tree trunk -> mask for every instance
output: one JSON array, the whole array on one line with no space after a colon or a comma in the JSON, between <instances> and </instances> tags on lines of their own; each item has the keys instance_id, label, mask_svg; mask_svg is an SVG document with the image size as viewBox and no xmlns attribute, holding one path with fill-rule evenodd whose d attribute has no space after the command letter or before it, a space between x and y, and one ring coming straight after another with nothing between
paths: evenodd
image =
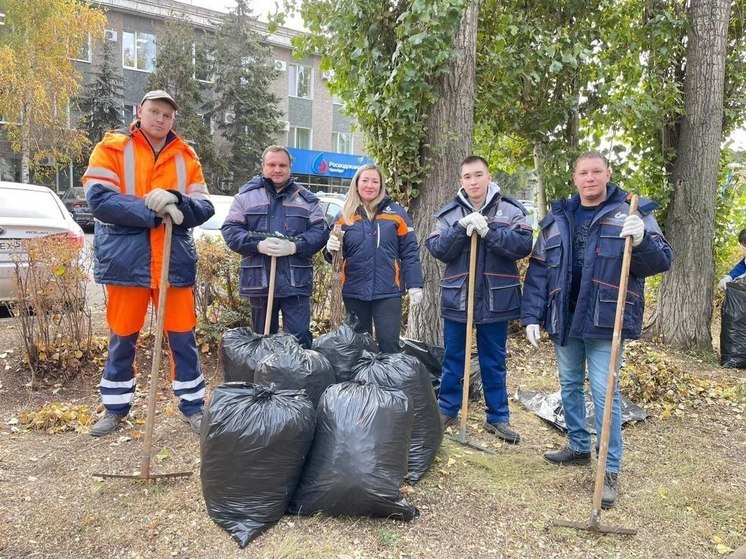
<instances>
[{"instance_id":1,"label":"tree trunk","mask_svg":"<svg viewBox=\"0 0 746 559\"><path fill-rule=\"evenodd\" d=\"M443 266L425 250L424 240L434 227L433 217L444 204L456 194L458 187L458 172L461 161L472 152L475 91L476 48L478 5L477 0L470 0L463 14L459 31L453 41L460 54L452 63L451 71L440 79L438 86L439 97L431 109L428 117L425 156L430 165L430 171L423 183L420 195L412 202L412 217L420 245L423 275L425 279L424 296L421 304L410 308L406 335L432 344L442 344L442 320L440 316L440 282Z\"/></svg>"},{"instance_id":2,"label":"tree trunk","mask_svg":"<svg viewBox=\"0 0 746 559\"><path fill-rule=\"evenodd\" d=\"M672 177L674 191L667 218L665 233L674 251L674 261L670 272L665 274L660 288L657 331L668 344L685 349L712 350L710 325L712 314L712 298L714 269L713 258L713 244L718 171L722 130L725 65L730 4L729 0L693 0L691 6L684 94L685 116L681 123L681 132Z\"/></svg>"},{"instance_id":3,"label":"tree trunk","mask_svg":"<svg viewBox=\"0 0 746 559\"><path fill-rule=\"evenodd\" d=\"M539 222L546 216L548 207L547 203L546 188L546 184L544 175L543 152L542 144L539 142L535 142L533 152L534 166L534 171L536 178L536 210L537 222Z\"/></svg>"}]
</instances>

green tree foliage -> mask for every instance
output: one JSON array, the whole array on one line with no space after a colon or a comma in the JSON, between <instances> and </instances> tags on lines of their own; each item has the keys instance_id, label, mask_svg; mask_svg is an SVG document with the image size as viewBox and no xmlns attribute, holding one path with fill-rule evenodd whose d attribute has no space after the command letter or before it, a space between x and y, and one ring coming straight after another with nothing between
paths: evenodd
<instances>
[{"instance_id":1,"label":"green tree foliage","mask_svg":"<svg viewBox=\"0 0 746 559\"><path fill-rule=\"evenodd\" d=\"M222 162L232 178L233 191L261 170L261 154L266 146L272 143L275 136L280 130L280 118L282 114L278 107L279 98L271 92L271 85L277 74L271 58L271 50L264 42L265 37L260 35L259 28L246 0L237 0L235 8L225 15L214 37L215 97L211 110L219 129L229 146Z\"/></svg>"},{"instance_id":2,"label":"green tree foliage","mask_svg":"<svg viewBox=\"0 0 746 559\"><path fill-rule=\"evenodd\" d=\"M155 65L155 71L148 77L148 89L163 89L173 96L179 107L173 129L186 141L192 145L200 158L204 173L209 185L213 185L222 171L211 132L208 117L205 116L207 105L203 100L207 91L208 84L196 77L209 77L211 73L211 55L208 50L206 37L201 33L196 34L193 26L184 15L167 19L162 30L159 34L158 49Z\"/></svg>"},{"instance_id":3,"label":"green tree foliage","mask_svg":"<svg viewBox=\"0 0 746 559\"><path fill-rule=\"evenodd\" d=\"M347 113L354 118L365 140L367 154L384 168L389 178L387 187L397 200L406 204L411 197L416 197L428 169L428 163L422 154L426 143L428 113L437 98L437 79L449 70L449 64L456 54L453 39L459 27L466 0L381 2L372 0L348 0L340 3L327 0L302 0L300 11L310 34L294 39L298 56L320 54L322 71L332 71L327 87L341 99Z\"/></svg>"},{"instance_id":4,"label":"green tree foliage","mask_svg":"<svg viewBox=\"0 0 746 559\"><path fill-rule=\"evenodd\" d=\"M78 107L81 113L79 128L85 131L91 145L95 144L101 140L106 132L120 127L124 124L122 118L123 88L123 80L115 62L113 44L107 40L102 40L102 56L95 72L91 77L89 83L83 87L83 91L78 100Z\"/></svg>"},{"instance_id":5,"label":"green tree foliage","mask_svg":"<svg viewBox=\"0 0 746 559\"><path fill-rule=\"evenodd\" d=\"M74 65L74 59L78 58L81 48L87 45L89 34L93 39L103 35L105 17L102 12L76 0L50 0L30 2L23 0L2 0L5 22L0 35L0 112L8 122L5 127L12 149L21 155L21 174L23 182L29 182L29 168L46 156L56 157L58 161L68 161L79 155L86 144L86 135L68 124L68 111L70 100L78 96L81 81Z\"/></svg>"}]
</instances>

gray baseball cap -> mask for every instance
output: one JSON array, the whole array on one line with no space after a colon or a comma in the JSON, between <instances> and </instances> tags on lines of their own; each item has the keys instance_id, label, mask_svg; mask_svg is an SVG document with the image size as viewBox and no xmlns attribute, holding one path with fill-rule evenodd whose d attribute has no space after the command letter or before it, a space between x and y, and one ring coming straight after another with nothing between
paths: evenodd
<instances>
[{"instance_id":1,"label":"gray baseball cap","mask_svg":"<svg viewBox=\"0 0 746 559\"><path fill-rule=\"evenodd\" d=\"M140 104L141 105L147 100L163 100L169 103L173 106L174 110L178 110L178 106L174 100L166 91L162 90L153 90L148 92L144 95Z\"/></svg>"}]
</instances>

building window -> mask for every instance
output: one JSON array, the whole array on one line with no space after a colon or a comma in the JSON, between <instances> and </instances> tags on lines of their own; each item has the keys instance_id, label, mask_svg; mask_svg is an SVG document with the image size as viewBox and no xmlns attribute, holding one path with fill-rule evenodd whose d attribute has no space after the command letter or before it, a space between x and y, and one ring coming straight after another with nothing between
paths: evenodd
<instances>
[{"instance_id":1,"label":"building window","mask_svg":"<svg viewBox=\"0 0 746 559\"><path fill-rule=\"evenodd\" d=\"M333 132L332 135L332 149L338 153L349 154L353 154L353 137L351 133Z\"/></svg>"},{"instance_id":2,"label":"building window","mask_svg":"<svg viewBox=\"0 0 746 559\"><path fill-rule=\"evenodd\" d=\"M154 71L156 51L155 35L141 32L129 32L125 31L122 35L123 49L123 66L126 68L150 72Z\"/></svg>"},{"instance_id":3,"label":"building window","mask_svg":"<svg viewBox=\"0 0 746 559\"><path fill-rule=\"evenodd\" d=\"M127 126L136 119L136 105L131 105L125 104L123 107L123 121L126 127Z\"/></svg>"},{"instance_id":4,"label":"building window","mask_svg":"<svg viewBox=\"0 0 746 559\"><path fill-rule=\"evenodd\" d=\"M92 35L88 34L86 39L81 46L76 59L77 61L88 62L88 63L92 62L91 36Z\"/></svg>"},{"instance_id":5,"label":"building window","mask_svg":"<svg viewBox=\"0 0 746 559\"><path fill-rule=\"evenodd\" d=\"M312 99L312 80L313 70L311 67L293 64L288 64L288 96Z\"/></svg>"},{"instance_id":6,"label":"building window","mask_svg":"<svg viewBox=\"0 0 746 559\"><path fill-rule=\"evenodd\" d=\"M311 129L292 126L290 126L288 132L288 141L287 146L290 147L304 149L311 149Z\"/></svg>"}]
</instances>

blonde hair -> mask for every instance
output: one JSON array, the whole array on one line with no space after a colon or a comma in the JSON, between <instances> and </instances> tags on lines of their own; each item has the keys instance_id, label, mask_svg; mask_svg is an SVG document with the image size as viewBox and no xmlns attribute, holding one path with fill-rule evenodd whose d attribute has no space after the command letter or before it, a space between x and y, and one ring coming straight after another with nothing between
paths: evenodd
<instances>
[{"instance_id":1,"label":"blonde hair","mask_svg":"<svg viewBox=\"0 0 746 559\"><path fill-rule=\"evenodd\" d=\"M352 224L352 218L355 214L361 205L365 208L369 218L372 218L377 207L386 195L385 183L383 174L379 168L374 164L367 164L360 167L356 172L351 181L342 211L342 218L347 225ZM378 172L380 180L380 190L378 196L368 204L363 203L358 192L358 184L359 178L364 172L369 170L374 170Z\"/></svg>"}]
</instances>

